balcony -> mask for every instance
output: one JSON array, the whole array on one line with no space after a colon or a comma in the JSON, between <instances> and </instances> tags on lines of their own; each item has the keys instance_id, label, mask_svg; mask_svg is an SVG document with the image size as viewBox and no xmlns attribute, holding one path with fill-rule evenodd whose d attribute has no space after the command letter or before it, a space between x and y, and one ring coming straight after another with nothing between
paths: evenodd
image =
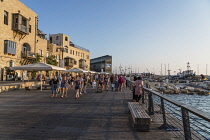
<instances>
[{"instance_id":1,"label":"balcony","mask_svg":"<svg viewBox=\"0 0 210 140\"><path fill-rule=\"evenodd\" d=\"M74 66L74 63L66 62L65 61L65 66L72 67Z\"/></svg>"},{"instance_id":2,"label":"balcony","mask_svg":"<svg viewBox=\"0 0 210 140\"><path fill-rule=\"evenodd\" d=\"M64 62L65 66L69 67L73 67L76 63L76 60L75 59L70 57L66 57L65 59L64 57Z\"/></svg>"},{"instance_id":3,"label":"balcony","mask_svg":"<svg viewBox=\"0 0 210 140\"><path fill-rule=\"evenodd\" d=\"M36 58L35 53L28 51L22 51L21 53L21 57L24 58Z\"/></svg>"},{"instance_id":4,"label":"balcony","mask_svg":"<svg viewBox=\"0 0 210 140\"><path fill-rule=\"evenodd\" d=\"M23 35L29 34L29 20L20 14L18 13L14 14L13 15L13 19L12 24L13 22L12 26L12 30L16 31L21 34L25 34Z\"/></svg>"},{"instance_id":5,"label":"balcony","mask_svg":"<svg viewBox=\"0 0 210 140\"><path fill-rule=\"evenodd\" d=\"M29 33L26 26L16 23L15 23L13 27L13 30L23 34L29 34Z\"/></svg>"}]
</instances>

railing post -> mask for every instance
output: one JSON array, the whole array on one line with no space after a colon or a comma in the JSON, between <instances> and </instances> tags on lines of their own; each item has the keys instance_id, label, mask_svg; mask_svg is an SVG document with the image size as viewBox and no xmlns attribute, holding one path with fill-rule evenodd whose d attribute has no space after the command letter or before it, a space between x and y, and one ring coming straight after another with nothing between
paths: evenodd
<instances>
[{"instance_id":1,"label":"railing post","mask_svg":"<svg viewBox=\"0 0 210 140\"><path fill-rule=\"evenodd\" d=\"M181 109L182 111L182 118L184 129L185 140L191 140L191 134L190 127L189 114L187 110L182 107Z\"/></svg>"},{"instance_id":2,"label":"railing post","mask_svg":"<svg viewBox=\"0 0 210 140\"><path fill-rule=\"evenodd\" d=\"M150 91L148 94L149 100L148 104L149 103L148 107L149 113L149 115L154 115L154 109L153 100L152 93Z\"/></svg>"},{"instance_id":3,"label":"railing post","mask_svg":"<svg viewBox=\"0 0 210 140\"><path fill-rule=\"evenodd\" d=\"M166 117L165 111L164 102L163 98L161 98L161 109L163 116L163 126L167 126Z\"/></svg>"},{"instance_id":4,"label":"railing post","mask_svg":"<svg viewBox=\"0 0 210 140\"><path fill-rule=\"evenodd\" d=\"M144 102L145 96L145 89L143 87L142 94L142 104L146 103Z\"/></svg>"}]
</instances>

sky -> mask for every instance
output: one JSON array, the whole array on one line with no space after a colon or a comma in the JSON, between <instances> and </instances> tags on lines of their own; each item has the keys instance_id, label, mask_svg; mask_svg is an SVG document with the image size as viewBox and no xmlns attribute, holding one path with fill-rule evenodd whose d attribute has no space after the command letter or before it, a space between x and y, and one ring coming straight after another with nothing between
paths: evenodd
<instances>
[{"instance_id":1,"label":"sky","mask_svg":"<svg viewBox=\"0 0 210 140\"><path fill-rule=\"evenodd\" d=\"M128 74L128 68L132 68L132 72L152 72L156 74L165 74L165 69L170 69L172 75L182 70L187 70L187 63L190 62L190 69L194 70L197 74L210 74L210 0L58 0L19 0L39 15L39 29L48 34L64 33L70 37L72 42L90 50L91 55L91 59L94 58L106 55L112 55L113 63L113 72L119 71L120 65Z\"/></svg>"}]
</instances>

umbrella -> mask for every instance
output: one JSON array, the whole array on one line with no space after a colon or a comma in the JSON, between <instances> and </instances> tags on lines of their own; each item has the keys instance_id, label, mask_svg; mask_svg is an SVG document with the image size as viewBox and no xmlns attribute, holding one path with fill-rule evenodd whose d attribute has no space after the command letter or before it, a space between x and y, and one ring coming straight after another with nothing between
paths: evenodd
<instances>
[{"instance_id":1,"label":"umbrella","mask_svg":"<svg viewBox=\"0 0 210 140\"><path fill-rule=\"evenodd\" d=\"M10 70L25 70L36 71L55 70L67 70L64 68L60 67L44 63L33 63L35 64L21 65L23 66L10 67ZM41 92L42 90L42 79L41 81ZM42 78L42 73L41 75L41 80Z\"/></svg>"},{"instance_id":2,"label":"umbrella","mask_svg":"<svg viewBox=\"0 0 210 140\"><path fill-rule=\"evenodd\" d=\"M72 68L74 69L71 69L63 71L64 72L68 72L81 73L89 73L87 72L89 71L76 68Z\"/></svg>"}]
</instances>

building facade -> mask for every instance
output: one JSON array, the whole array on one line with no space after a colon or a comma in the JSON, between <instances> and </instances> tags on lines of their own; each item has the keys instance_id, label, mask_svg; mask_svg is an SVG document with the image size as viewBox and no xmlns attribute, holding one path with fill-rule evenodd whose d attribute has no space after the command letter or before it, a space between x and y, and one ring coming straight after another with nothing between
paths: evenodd
<instances>
[{"instance_id":1,"label":"building facade","mask_svg":"<svg viewBox=\"0 0 210 140\"><path fill-rule=\"evenodd\" d=\"M98 57L90 60L90 67L91 71L102 72L110 73L111 75L112 71L112 56L108 55L106 55L104 56Z\"/></svg>"},{"instance_id":2,"label":"building facade","mask_svg":"<svg viewBox=\"0 0 210 140\"><path fill-rule=\"evenodd\" d=\"M16 66L33 63L36 59L36 55L38 54L42 56L43 56L41 61L43 62L46 60L43 58L46 54L47 50L47 41L45 38L45 34L42 33L38 28L38 15L33 11L18 0L1 0L0 3L0 39L0 80L5 80L9 78L12 74L13 72L8 69L9 67ZM21 75L21 72L19 72L19 75Z\"/></svg>"},{"instance_id":3,"label":"building facade","mask_svg":"<svg viewBox=\"0 0 210 140\"><path fill-rule=\"evenodd\" d=\"M68 69L73 68L79 68L89 70L90 68L90 51L86 49L76 45L70 41L70 37L64 34L49 34L49 40L46 39L46 35L38 28L38 15L33 11L18 0L0 0L0 62L0 80L10 80L13 75L14 77L14 71L9 70L9 67L24 65L34 63L38 61L47 63L49 56L54 55L56 60L58 64L57 66L64 67ZM23 71L17 71L20 78L22 74L23 76ZM28 72L27 76L28 78L30 74Z\"/></svg>"},{"instance_id":4,"label":"building facade","mask_svg":"<svg viewBox=\"0 0 210 140\"><path fill-rule=\"evenodd\" d=\"M70 41L70 37L64 34L50 34L49 37L49 43L52 44L56 45L58 47L54 47L57 48L53 51L60 52L56 55L59 55L59 66L64 67L68 69L74 68L78 68L88 70L90 69L90 52L89 50L84 48L77 45L76 45Z\"/></svg>"}]
</instances>

